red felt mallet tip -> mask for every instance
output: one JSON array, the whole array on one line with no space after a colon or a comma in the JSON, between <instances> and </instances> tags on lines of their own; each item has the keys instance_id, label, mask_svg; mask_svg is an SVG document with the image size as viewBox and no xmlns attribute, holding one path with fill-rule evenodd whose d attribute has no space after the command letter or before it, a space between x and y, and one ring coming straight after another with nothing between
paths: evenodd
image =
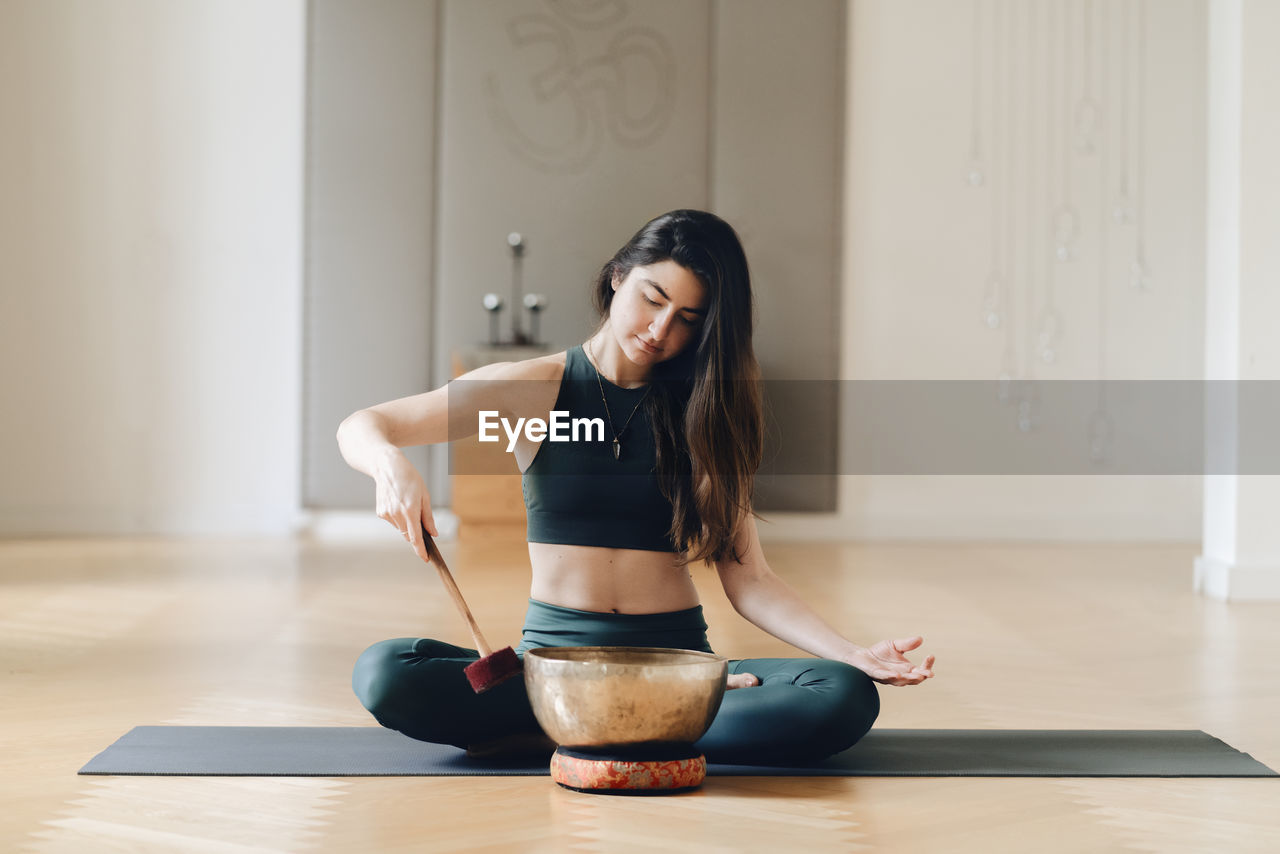
<instances>
[{"instance_id":1,"label":"red felt mallet tip","mask_svg":"<svg viewBox=\"0 0 1280 854\"><path fill-rule=\"evenodd\" d=\"M522 663L511 647L505 647L468 665L464 671L471 686L475 693L482 693L511 678L523 673Z\"/></svg>"}]
</instances>

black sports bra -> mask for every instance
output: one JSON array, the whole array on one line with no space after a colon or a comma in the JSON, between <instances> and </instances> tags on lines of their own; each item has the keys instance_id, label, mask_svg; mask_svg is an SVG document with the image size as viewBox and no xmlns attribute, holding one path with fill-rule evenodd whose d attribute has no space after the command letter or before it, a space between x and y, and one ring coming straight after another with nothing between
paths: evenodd
<instances>
[{"instance_id":1,"label":"black sports bra","mask_svg":"<svg viewBox=\"0 0 1280 854\"><path fill-rule=\"evenodd\" d=\"M549 431L534 458L522 476L523 495L527 513L527 540L531 542L608 547L671 552L678 550L669 537L674 508L659 489L655 467L655 444L643 399L648 388L623 389L598 376L579 344L566 351L565 368L554 410L567 413L566 419L599 419L604 429L579 429L577 440L553 441ZM614 427L621 430L619 456L615 458L612 431L601 396L602 389ZM567 427L559 433L572 437Z\"/></svg>"}]
</instances>

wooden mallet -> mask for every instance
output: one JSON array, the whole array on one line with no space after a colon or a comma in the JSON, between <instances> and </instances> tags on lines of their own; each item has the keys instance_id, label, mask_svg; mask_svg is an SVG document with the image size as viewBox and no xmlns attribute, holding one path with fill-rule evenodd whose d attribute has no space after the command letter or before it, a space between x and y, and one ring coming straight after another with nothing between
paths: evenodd
<instances>
[{"instance_id":1,"label":"wooden mallet","mask_svg":"<svg viewBox=\"0 0 1280 854\"><path fill-rule=\"evenodd\" d=\"M482 635L441 554L423 525L421 525L424 543L430 562L435 565L447 590L467 624L481 658L467 666L464 671L471 686L476 693L482 693L509 679L522 673L522 663L511 647L505 647L494 653Z\"/></svg>"}]
</instances>

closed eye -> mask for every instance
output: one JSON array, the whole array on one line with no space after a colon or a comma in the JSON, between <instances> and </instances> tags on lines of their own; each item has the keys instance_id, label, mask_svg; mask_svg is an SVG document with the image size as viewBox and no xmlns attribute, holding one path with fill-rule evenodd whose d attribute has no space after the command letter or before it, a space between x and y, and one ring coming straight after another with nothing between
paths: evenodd
<instances>
[{"instance_id":1,"label":"closed eye","mask_svg":"<svg viewBox=\"0 0 1280 854\"><path fill-rule=\"evenodd\" d=\"M686 326L696 326L698 322L698 319L691 320L683 315L678 315L678 317ZM648 305L658 306L659 304L645 296L643 298Z\"/></svg>"}]
</instances>

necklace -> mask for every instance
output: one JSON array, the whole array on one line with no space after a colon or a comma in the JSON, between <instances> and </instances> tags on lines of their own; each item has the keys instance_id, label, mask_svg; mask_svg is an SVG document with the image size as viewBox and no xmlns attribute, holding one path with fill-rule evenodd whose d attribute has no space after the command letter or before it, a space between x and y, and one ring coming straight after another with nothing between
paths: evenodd
<instances>
[{"instance_id":1,"label":"necklace","mask_svg":"<svg viewBox=\"0 0 1280 854\"><path fill-rule=\"evenodd\" d=\"M598 385L610 428L614 435L612 444L615 460L620 459L621 446L620 437L625 431L635 413L647 397L650 386L646 390L628 418L621 431L616 430L613 423L603 389L601 376L593 354L590 360L596 373Z\"/></svg>"}]
</instances>

